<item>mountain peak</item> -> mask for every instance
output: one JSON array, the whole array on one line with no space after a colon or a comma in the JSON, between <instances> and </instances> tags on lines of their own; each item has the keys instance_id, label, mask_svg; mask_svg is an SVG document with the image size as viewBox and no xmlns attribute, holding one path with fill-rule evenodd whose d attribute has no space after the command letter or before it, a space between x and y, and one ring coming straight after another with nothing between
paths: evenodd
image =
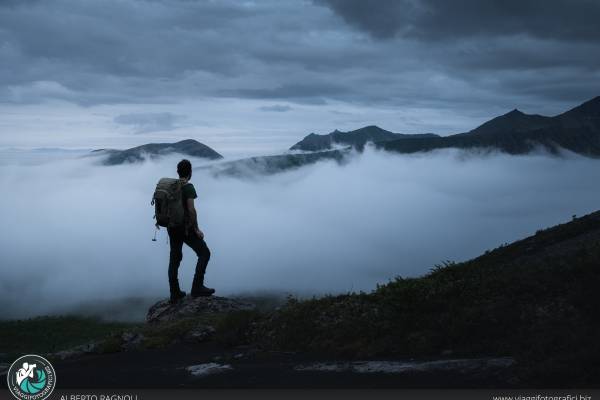
<instances>
[{"instance_id":1,"label":"mountain peak","mask_svg":"<svg viewBox=\"0 0 600 400\"><path fill-rule=\"evenodd\" d=\"M369 125L355 130L354 132L362 132L360 131L369 132L390 132L376 125Z\"/></svg>"},{"instance_id":2,"label":"mountain peak","mask_svg":"<svg viewBox=\"0 0 600 400\"><path fill-rule=\"evenodd\" d=\"M519 110L515 108L511 111L505 114L505 116L518 116L525 115L525 113L524 113Z\"/></svg>"},{"instance_id":3,"label":"mountain peak","mask_svg":"<svg viewBox=\"0 0 600 400\"><path fill-rule=\"evenodd\" d=\"M473 134L482 134L486 135L491 134L498 134L519 131L523 131L540 128L549 124L552 118L536 115L526 114L516 108L507 113L492 119L486 122L468 133Z\"/></svg>"}]
</instances>

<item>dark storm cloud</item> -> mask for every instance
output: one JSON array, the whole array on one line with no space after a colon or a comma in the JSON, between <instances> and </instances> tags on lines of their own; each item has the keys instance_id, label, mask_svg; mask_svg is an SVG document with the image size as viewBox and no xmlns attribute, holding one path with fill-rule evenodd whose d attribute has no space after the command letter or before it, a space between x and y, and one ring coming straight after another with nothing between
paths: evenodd
<instances>
[{"instance_id":1,"label":"dark storm cloud","mask_svg":"<svg viewBox=\"0 0 600 400\"><path fill-rule=\"evenodd\" d=\"M600 3L592 0L554 0L541 2L537 0L494 0L490 1L472 0L379 0L375 2L367 2L359 0L317 0L318 3L326 4L349 23L378 37L391 37L397 35L428 40L453 40L459 37L479 36L483 37L525 34L533 37L563 40L596 41L600 39L600 25L598 21L600 14Z\"/></svg>"},{"instance_id":2,"label":"dark storm cloud","mask_svg":"<svg viewBox=\"0 0 600 400\"><path fill-rule=\"evenodd\" d=\"M212 2L106 1L84 3L64 0L51 3L33 2L0 9L0 57L9 62L2 62L0 68L0 82L4 87L3 93L14 96L8 100L28 102L40 97L35 82L56 82L64 89L62 93L52 96L82 103L145 102L149 98L177 96L193 90L200 95L210 94L211 88L205 81L233 77L244 72L246 57L242 53L251 35L243 31L252 27L252 16L257 12L239 3ZM31 92L31 99L21 96L22 92ZM78 95L70 97L70 91Z\"/></svg>"},{"instance_id":3,"label":"dark storm cloud","mask_svg":"<svg viewBox=\"0 0 600 400\"><path fill-rule=\"evenodd\" d=\"M600 39L600 2L584 0L571 1L559 0L541 2L534 0L481 1L477 0L383 0L375 2L366 2L358 0L315 0L315 4L326 5L351 27L366 33L378 43L388 43L389 47L408 42L421 44L410 52L430 67L450 77L463 81L470 81L470 88L496 92L499 96L490 100L503 104L502 95L514 96L526 104L550 102L580 102L598 94L598 89L589 83L599 79L600 67L600 53L598 43ZM471 94L465 93L465 97L471 98Z\"/></svg>"},{"instance_id":4,"label":"dark storm cloud","mask_svg":"<svg viewBox=\"0 0 600 400\"><path fill-rule=\"evenodd\" d=\"M367 2L352 0L279 1L184 1L114 0L81 2L73 0L59 0L52 2L31 1L5 3L0 12L0 102L22 104L58 99L87 106L121 103L176 103L191 99L218 97L281 101L316 105L336 101L355 105L450 109L462 114L492 116L498 112L517 107L536 112L560 110L599 94L593 85L599 74L600 3L591 1L465 1L403 0Z\"/></svg>"}]
</instances>

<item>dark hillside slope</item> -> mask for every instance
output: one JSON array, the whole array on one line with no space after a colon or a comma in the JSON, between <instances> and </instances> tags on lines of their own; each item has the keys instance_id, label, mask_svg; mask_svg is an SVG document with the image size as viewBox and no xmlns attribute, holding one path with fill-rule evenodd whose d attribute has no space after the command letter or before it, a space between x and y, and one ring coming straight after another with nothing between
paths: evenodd
<instances>
[{"instance_id":1,"label":"dark hillside slope","mask_svg":"<svg viewBox=\"0 0 600 400\"><path fill-rule=\"evenodd\" d=\"M417 278L398 278L371 293L350 294L303 301L293 300L263 323L260 336L268 339L269 345L282 349L312 351L358 358L379 356L410 357L512 356L517 359L519 381L531 385L558 386L569 384L600 386L600 211L539 232L533 236L498 248L470 261L436 267L427 275Z\"/></svg>"}]
</instances>

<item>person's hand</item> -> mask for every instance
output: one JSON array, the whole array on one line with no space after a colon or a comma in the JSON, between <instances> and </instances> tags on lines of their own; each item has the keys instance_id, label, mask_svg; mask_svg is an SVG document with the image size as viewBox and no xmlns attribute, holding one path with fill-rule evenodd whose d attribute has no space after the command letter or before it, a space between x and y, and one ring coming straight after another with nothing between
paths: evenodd
<instances>
[{"instance_id":1,"label":"person's hand","mask_svg":"<svg viewBox=\"0 0 600 400\"><path fill-rule=\"evenodd\" d=\"M204 239L204 234L200 229L196 229L195 232L198 238L203 239Z\"/></svg>"}]
</instances>

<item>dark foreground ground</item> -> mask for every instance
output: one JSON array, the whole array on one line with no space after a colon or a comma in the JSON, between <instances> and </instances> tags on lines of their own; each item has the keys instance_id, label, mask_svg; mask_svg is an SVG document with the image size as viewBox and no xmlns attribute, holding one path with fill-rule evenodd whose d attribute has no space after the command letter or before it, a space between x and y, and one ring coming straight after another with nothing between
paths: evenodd
<instances>
[{"instance_id":1,"label":"dark foreground ground","mask_svg":"<svg viewBox=\"0 0 600 400\"><path fill-rule=\"evenodd\" d=\"M80 359L56 363L55 367L60 388L265 388L494 388L511 386L511 372L502 368L477 373L465 373L458 370L441 372L383 373L330 372L300 371L293 370L295 366L309 364L316 360L309 355L272 352L265 352L247 355L248 348L229 349L226 353L212 342L195 346L175 346L169 349L114 353L105 355L91 355ZM216 358L221 358L225 355L229 360L217 362L232 365L232 370L199 377L195 377L186 370L187 366L211 362ZM237 359L233 359L237 355L244 355Z\"/></svg>"},{"instance_id":2,"label":"dark foreground ground","mask_svg":"<svg viewBox=\"0 0 600 400\"><path fill-rule=\"evenodd\" d=\"M395 388L495 388L518 387L521 383L515 373L516 362L509 358L465 358L449 354L432 358L402 358L380 354L376 357L359 358L306 351L286 351L270 349L250 344L240 345L222 341L220 335L201 342L181 342L183 333L188 332L188 319L150 328L147 324L109 323L97 319L74 317L45 317L22 321L0 322L0 388L6 388L5 373L11 362L22 354L31 353L42 354L51 360L57 373L58 389L168 389L179 388L236 389L257 388L268 389ZM147 342L132 348L124 348L123 333L137 331L145 333ZM227 368L213 373L194 375L187 368L191 366L210 364ZM102 343L93 350L83 352L76 350L62 360L61 349L76 349L87 343ZM358 372L347 367L357 365L363 368L374 364L378 371ZM325 368L343 370L311 370L315 365ZM396 365L395 371L384 370L388 365ZM500 366L493 363L500 359Z\"/></svg>"}]
</instances>

